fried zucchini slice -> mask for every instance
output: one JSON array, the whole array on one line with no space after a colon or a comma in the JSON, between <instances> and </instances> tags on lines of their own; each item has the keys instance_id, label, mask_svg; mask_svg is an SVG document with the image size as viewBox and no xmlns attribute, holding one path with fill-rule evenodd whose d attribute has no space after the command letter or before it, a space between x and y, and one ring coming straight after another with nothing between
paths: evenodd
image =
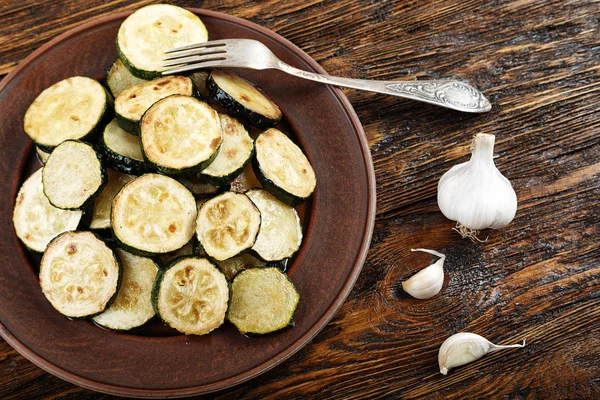
<instances>
[{"instance_id":1,"label":"fried zucchini slice","mask_svg":"<svg viewBox=\"0 0 600 400\"><path fill-rule=\"evenodd\" d=\"M93 210L93 215L90 224L90 229L109 229L111 225L110 223L112 202L117 193L129 182L135 178L135 176L121 173L108 169L107 170L108 182L100 194L95 200Z\"/></svg>"},{"instance_id":2,"label":"fried zucchini slice","mask_svg":"<svg viewBox=\"0 0 600 400\"><path fill-rule=\"evenodd\" d=\"M50 151L64 141L69 139L88 140L98 133L107 121L112 112L112 98L99 82L91 78L76 76L58 82L41 92L27 110L24 117L24 131L42 150Z\"/></svg>"},{"instance_id":3,"label":"fried zucchini slice","mask_svg":"<svg viewBox=\"0 0 600 400\"><path fill-rule=\"evenodd\" d=\"M197 92L202 99L208 99L210 96L207 86L207 80L210 72L204 71L197 71L189 75L191 79Z\"/></svg>"},{"instance_id":4,"label":"fried zucchini slice","mask_svg":"<svg viewBox=\"0 0 600 400\"><path fill-rule=\"evenodd\" d=\"M142 147L146 160L159 171L168 174L198 173L211 163L217 155L222 142L222 131L219 117L216 111L205 103L189 96L173 95L156 102L144 115L141 122L141 137Z\"/></svg>"},{"instance_id":5,"label":"fried zucchini slice","mask_svg":"<svg viewBox=\"0 0 600 400\"><path fill-rule=\"evenodd\" d=\"M227 281L224 275L207 259L196 257L184 257L175 261L163 272L157 277L153 292L153 302L156 312L164 322L173 328L185 334L204 335L219 327L224 321L229 301L229 290Z\"/></svg>"},{"instance_id":6,"label":"fried zucchini slice","mask_svg":"<svg viewBox=\"0 0 600 400\"><path fill-rule=\"evenodd\" d=\"M200 173L199 178L216 185L223 185L230 181L241 173L252 157L254 144L253 141L245 127L237 120L225 114L219 114L220 122L222 129L223 141L218 154L211 164Z\"/></svg>"},{"instance_id":7,"label":"fried zucchini slice","mask_svg":"<svg viewBox=\"0 0 600 400\"><path fill-rule=\"evenodd\" d=\"M125 66L120 59L117 59L111 66L107 74L106 80L106 84L114 98L115 98L124 90L132 86L146 82L146 80L135 77Z\"/></svg>"},{"instance_id":8,"label":"fried zucchini slice","mask_svg":"<svg viewBox=\"0 0 600 400\"><path fill-rule=\"evenodd\" d=\"M292 256L300 247L302 240L302 227L298 214L294 208L280 201L265 190L261 189L254 189L245 193L260 210L262 219L260 231L252 248L252 251L265 261L278 261Z\"/></svg>"},{"instance_id":9,"label":"fried zucchini slice","mask_svg":"<svg viewBox=\"0 0 600 400\"><path fill-rule=\"evenodd\" d=\"M150 81L146 81L140 84L132 86L122 92L115 98L114 105L116 118L119 124L124 130L133 134L139 134L140 126L140 121L144 113L155 103L159 100L168 96L176 94L191 96L195 93L193 84L190 78L181 76L168 76L162 78Z\"/></svg>"},{"instance_id":10,"label":"fried zucchini slice","mask_svg":"<svg viewBox=\"0 0 600 400\"><path fill-rule=\"evenodd\" d=\"M221 271L225 274L226 278L231 281L239 272L247 268L261 266L265 266L265 262L260 260L253 256L247 253L245 253L238 256L230 258L226 260L220 261L217 262L217 265Z\"/></svg>"},{"instance_id":11,"label":"fried zucchini slice","mask_svg":"<svg viewBox=\"0 0 600 400\"><path fill-rule=\"evenodd\" d=\"M121 266L113 251L102 241L91 232L71 231L57 236L48 246L40 262L39 280L42 291L55 309L65 316L73 318L81 318L95 315L104 311L115 298L119 288L121 275Z\"/></svg>"},{"instance_id":12,"label":"fried zucchini slice","mask_svg":"<svg viewBox=\"0 0 600 400\"><path fill-rule=\"evenodd\" d=\"M306 200L314 192L316 185L316 176L310 163L302 151L290 138L280 131L274 128L261 133L257 138L255 144L255 157L252 164L256 175L262 186L280 200L291 205L296 205Z\"/></svg>"},{"instance_id":13,"label":"fried zucchini slice","mask_svg":"<svg viewBox=\"0 0 600 400\"><path fill-rule=\"evenodd\" d=\"M155 314L151 299L153 286L159 269L156 263L150 258L137 256L120 249L114 250L122 265L122 282L115 301L103 312L93 318L94 323L111 330L122 331L130 330L141 326L151 319Z\"/></svg>"},{"instance_id":14,"label":"fried zucchini slice","mask_svg":"<svg viewBox=\"0 0 600 400\"><path fill-rule=\"evenodd\" d=\"M44 192L50 202L56 207L63 209L80 209L92 204L93 200L100 194L107 182L107 174L96 151L88 144L73 140L67 140L55 148L50 155L42 171Z\"/></svg>"},{"instance_id":15,"label":"fried zucchini slice","mask_svg":"<svg viewBox=\"0 0 600 400\"><path fill-rule=\"evenodd\" d=\"M261 212L246 195L232 192L226 192L205 202L199 210L196 225L196 235L200 244L208 256L220 261L233 257L252 246L256 240L261 224Z\"/></svg>"},{"instance_id":16,"label":"fried zucchini slice","mask_svg":"<svg viewBox=\"0 0 600 400\"><path fill-rule=\"evenodd\" d=\"M58 209L51 204L43 192L42 169L37 169L23 184L18 192L13 213L13 223L17 235L28 249L38 252L43 252L51 240L63 232L77 229L84 213L80 210L73 211Z\"/></svg>"},{"instance_id":17,"label":"fried zucchini slice","mask_svg":"<svg viewBox=\"0 0 600 400\"><path fill-rule=\"evenodd\" d=\"M207 80L207 87L212 98L219 104L228 109L231 114L236 117L248 121L250 124L259 128L266 128L274 126L278 123L282 116L282 112L276 104L250 82L233 73L220 70L213 70Z\"/></svg>"},{"instance_id":18,"label":"fried zucchini slice","mask_svg":"<svg viewBox=\"0 0 600 400\"><path fill-rule=\"evenodd\" d=\"M300 296L293 284L286 275L278 269L270 267L271 268L251 268L243 270L234 279L231 285L231 300L227 316L228 320L235 325L240 332L260 335L270 333L293 325L293 318Z\"/></svg>"},{"instance_id":19,"label":"fried zucchini slice","mask_svg":"<svg viewBox=\"0 0 600 400\"><path fill-rule=\"evenodd\" d=\"M133 175L139 175L144 173L147 169L143 157L140 138L127 132L121 128L115 118L104 128L100 147L108 166L117 171Z\"/></svg>"},{"instance_id":20,"label":"fried zucchini slice","mask_svg":"<svg viewBox=\"0 0 600 400\"><path fill-rule=\"evenodd\" d=\"M120 247L135 254L142 255L151 255L165 253L179 249L187 243L194 235L195 223L197 211L194 197L186 187L172 178L163 175L153 174L146 174L127 183L115 197L112 204L111 221L113 235Z\"/></svg>"},{"instance_id":21,"label":"fried zucchini slice","mask_svg":"<svg viewBox=\"0 0 600 400\"><path fill-rule=\"evenodd\" d=\"M164 4L144 6L133 13L121 24L117 36L116 46L119 57L128 70L135 76L142 79L152 79L161 76L164 52L170 49L208 41L208 32L199 17L184 9L176 6Z\"/></svg>"}]
</instances>

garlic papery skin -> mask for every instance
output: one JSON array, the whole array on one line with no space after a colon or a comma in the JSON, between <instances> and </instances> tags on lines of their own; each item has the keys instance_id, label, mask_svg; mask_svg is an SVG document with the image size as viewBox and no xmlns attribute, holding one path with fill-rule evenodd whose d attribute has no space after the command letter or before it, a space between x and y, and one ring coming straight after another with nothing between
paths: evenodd
<instances>
[{"instance_id":1,"label":"garlic papery skin","mask_svg":"<svg viewBox=\"0 0 600 400\"><path fill-rule=\"evenodd\" d=\"M438 184L438 205L443 214L449 219L458 222L458 230L465 236L469 236L469 231L477 231L488 228L497 229L505 226L513 220L517 209L517 196L510 182L500 172L494 164L493 155L495 136L488 134L477 134L473 140L471 148L472 156L468 162L454 166L442 176Z\"/></svg>"},{"instance_id":2,"label":"garlic papery skin","mask_svg":"<svg viewBox=\"0 0 600 400\"><path fill-rule=\"evenodd\" d=\"M503 346L494 344L483 337L473 333L463 332L452 335L443 342L439 350L438 357L438 361L441 374L446 375L450 369L470 363L482 357L486 354L493 351L509 348L517 348L525 346L525 341L521 344L509 345Z\"/></svg>"},{"instance_id":3,"label":"garlic papery skin","mask_svg":"<svg viewBox=\"0 0 600 400\"><path fill-rule=\"evenodd\" d=\"M428 299L439 293L443 285L444 279L444 272L443 267L445 259L445 255L433 250L418 248L420 249L410 249L413 251L425 252L440 257L436 262L418 272L407 280L402 283L403 290L413 297L420 299Z\"/></svg>"}]
</instances>

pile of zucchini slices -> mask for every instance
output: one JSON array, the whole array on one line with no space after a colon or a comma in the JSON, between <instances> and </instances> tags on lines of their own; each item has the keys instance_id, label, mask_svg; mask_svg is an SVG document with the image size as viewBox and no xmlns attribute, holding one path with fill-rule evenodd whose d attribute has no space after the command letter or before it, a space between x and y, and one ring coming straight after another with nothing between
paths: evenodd
<instances>
[{"instance_id":1,"label":"pile of zucchini slices","mask_svg":"<svg viewBox=\"0 0 600 400\"><path fill-rule=\"evenodd\" d=\"M276 104L251 83L233 73L219 70L197 72L189 76L160 76L164 50L208 40L206 28L196 15L173 5L160 4L143 7L129 16L120 27L116 40L119 59L111 66L103 83L81 75L64 79L41 92L24 115L24 131L34 142L42 166L22 184L15 202L13 221L17 235L30 251L43 253L38 274L42 291L56 311L70 318L92 318L97 325L113 330L125 331L142 327L156 315L167 325L185 334L205 335L229 320L241 333L261 335L291 326L300 295L285 273L285 266L302 245L302 226L296 206L310 197L316 186L315 172L304 153L287 134L276 128L283 114Z\"/></svg>"}]
</instances>

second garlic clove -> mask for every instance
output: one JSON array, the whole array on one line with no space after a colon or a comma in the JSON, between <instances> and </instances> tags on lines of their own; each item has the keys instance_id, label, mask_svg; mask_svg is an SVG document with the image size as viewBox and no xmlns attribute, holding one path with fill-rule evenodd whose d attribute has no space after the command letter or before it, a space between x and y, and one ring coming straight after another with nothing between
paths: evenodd
<instances>
[{"instance_id":1,"label":"second garlic clove","mask_svg":"<svg viewBox=\"0 0 600 400\"><path fill-rule=\"evenodd\" d=\"M416 251L425 252L440 257L435 263L423 269L402 283L403 290L413 297L420 299L428 299L438 294L443 286L444 278L444 272L443 267L445 259L445 255L436 251L425 249L411 249L411 251Z\"/></svg>"},{"instance_id":2,"label":"second garlic clove","mask_svg":"<svg viewBox=\"0 0 600 400\"><path fill-rule=\"evenodd\" d=\"M470 363L477 360L492 351L509 348L525 347L525 340L522 344L508 345L504 346L500 345L496 345L479 335L467 332L462 332L453 335L446 339L442 344L439 350L438 357L438 361L441 374L446 375L450 369Z\"/></svg>"}]
</instances>

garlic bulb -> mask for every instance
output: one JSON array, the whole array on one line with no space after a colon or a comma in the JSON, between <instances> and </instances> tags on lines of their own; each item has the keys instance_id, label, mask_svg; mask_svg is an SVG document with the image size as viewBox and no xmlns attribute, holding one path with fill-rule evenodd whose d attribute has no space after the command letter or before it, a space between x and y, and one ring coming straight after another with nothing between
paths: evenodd
<instances>
[{"instance_id":1,"label":"garlic bulb","mask_svg":"<svg viewBox=\"0 0 600 400\"><path fill-rule=\"evenodd\" d=\"M420 249L411 249L412 252L416 251L425 252L440 257L435 263L423 269L404 282L402 282L402 286L405 292L418 299L428 299L439 293L443 285L444 277L443 267L445 259L445 255L433 250L418 248Z\"/></svg>"},{"instance_id":2,"label":"garlic bulb","mask_svg":"<svg viewBox=\"0 0 600 400\"><path fill-rule=\"evenodd\" d=\"M516 194L509 181L499 171L494 164L493 155L495 136L488 134L477 134L473 140L471 148L472 156L468 162L454 166L442 176L438 184L438 205L443 214L449 219L457 222L457 230L465 237L475 238L479 230L490 228L497 229L505 226L513 220L517 209L517 199Z\"/></svg>"},{"instance_id":3,"label":"garlic bulb","mask_svg":"<svg viewBox=\"0 0 600 400\"><path fill-rule=\"evenodd\" d=\"M525 340L522 344L508 345L504 346L500 345L496 345L479 335L472 333L463 332L452 335L443 342L439 350L438 361L441 374L446 375L450 369L459 366L464 365L479 359L489 352L509 348L525 347Z\"/></svg>"}]
</instances>

